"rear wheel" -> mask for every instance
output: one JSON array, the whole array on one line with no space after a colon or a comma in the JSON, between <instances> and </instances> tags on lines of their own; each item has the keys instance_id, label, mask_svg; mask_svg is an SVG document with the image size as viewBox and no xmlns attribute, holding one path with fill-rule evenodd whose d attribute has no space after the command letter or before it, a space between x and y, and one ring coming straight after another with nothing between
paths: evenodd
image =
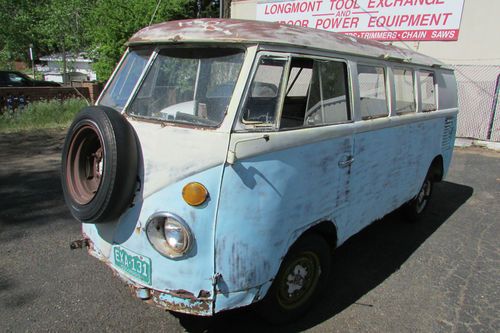
<instances>
[{"instance_id":1,"label":"rear wheel","mask_svg":"<svg viewBox=\"0 0 500 333\"><path fill-rule=\"evenodd\" d=\"M433 190L434 185L434 181L431 172L429 171L416 197L406 204L404 208L404 214L408 217L410 221L414 222L418 220L428 206Z\"/></svg>"},{"instance_id":2,"label":"rear wheel","mask_svg":"<svg viewBox=\"0 0 500 333\"><path fill-rule=\"evenodd\" d=\"M272 323L282 323L291 321L308 310L314 300L326 285L330 271L331 263L330 249L324 238L317 234L307 234L298 240L289 251L282 263L279 271L273 283L266 296L259 305L258 310L259 314L266 320Z\"/></svg>"}]
</instances>

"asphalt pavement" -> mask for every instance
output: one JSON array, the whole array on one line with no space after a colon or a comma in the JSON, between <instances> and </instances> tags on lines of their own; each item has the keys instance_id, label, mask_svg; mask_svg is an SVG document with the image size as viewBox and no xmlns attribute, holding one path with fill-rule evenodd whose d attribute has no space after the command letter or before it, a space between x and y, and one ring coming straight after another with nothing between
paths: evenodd
<instances>
[{"instance_id":1,"label":"asphalt pavement","mask_svg":"<svg viewBox=\"0 0 500 333\"><path fill-rule=\"evenodd\" d=\"M268 326L257 317L252 308L231 311L209 319L173 314L144 303L132 296L126 286L116 278L105 265L80 250L70 251L69 242L80 238L80 224L71 217L64 203L60 183L60 153L63 135L60 131L25 134L0 134L0 332L80 331L221 332L229 331L248 332L284 331L339 332L500 332L500 153L474 148L456 149L447 180L436 185L433 199L422 221L415 224L407 223L402 215L396 212L375 223L345 243L333 255L333 273L327 291L310 312L293 324L279 327Z\"/></svg>"}]
</instances>

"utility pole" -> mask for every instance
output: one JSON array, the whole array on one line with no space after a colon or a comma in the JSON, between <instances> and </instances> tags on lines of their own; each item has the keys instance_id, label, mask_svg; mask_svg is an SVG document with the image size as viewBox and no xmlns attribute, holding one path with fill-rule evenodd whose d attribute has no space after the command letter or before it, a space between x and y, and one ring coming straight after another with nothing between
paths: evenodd
<instances>
[{"instance_id":1,"label":"utility pole","mask_svg":"<svg viewBox=\"0 0 500 333\"><path fill-rule=\"evenodd\" d=\"M30 43L29 46L29 53L32 67L33 77L34 81L36 79L35 76L35 70L34 61L33 48L33 44Z\"/></svg>"},{"instance_id":2,"label":"utility pole","mask_svg":"<svg viewBox=\"0 0 500 333\"><path fill-rule=\"evenodd\" d=\"M67 81L67 77L66 79L67 73L67 66L66 49L64 44L63 42L62 48L62 52L63 70L63 85L66 85Z\"/></svg>"}]
</instances>

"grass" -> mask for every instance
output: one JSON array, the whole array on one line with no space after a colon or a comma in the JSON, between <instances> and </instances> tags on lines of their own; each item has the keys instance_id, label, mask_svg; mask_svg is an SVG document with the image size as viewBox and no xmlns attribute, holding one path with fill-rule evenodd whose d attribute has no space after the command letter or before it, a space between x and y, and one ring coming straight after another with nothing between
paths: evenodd
<instances>
[{"instance_id":1,"label":"grass","mask_svg":"<svg viewBox=\"0 0 500 333\"><path fill-rule=\"evenodd\" d=\"M4 110L0 115L0 132L13 132L30 130L54 128L63 128L69 126L75 115L79 111L88 104L82 99L69 99L61 102L56 100L35 102L27 105L24 109L8 110Z\"/></svg>"}]
</instances>

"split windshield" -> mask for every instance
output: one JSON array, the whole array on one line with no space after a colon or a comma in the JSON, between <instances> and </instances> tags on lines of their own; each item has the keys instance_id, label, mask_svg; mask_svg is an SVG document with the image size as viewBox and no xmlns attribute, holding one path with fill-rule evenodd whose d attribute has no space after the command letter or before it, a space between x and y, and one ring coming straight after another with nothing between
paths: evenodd
<instances>
[{"instance_id":1,"label":"split windshield","mask_svg":"<svg viewBox=\"0 0 500 333\"><path fill-rule=\"evenodd\" d=\"M99 104L111 107L117 110L122 111L142 73L153 51L151 48L147 50L143 49L141 50L132 50L127 54L115 76L103 95L99 103Z\"/></svg>"},{"instance_id":2,"label":"split windshield","mask_svg":"<svg viewBox=\"0 0 500 333\"><path fill-rule=\"evenodd\" d=\"M233 48L166 48L160 50L146 74L137 92L126 110L127 114L138 117L178 123L216 127L223 121L244 59L244 50ZM129 78L122 79L122 73L131 72L125 69L128 65L128 57L142 58L131 51L123 65L124 70L120 70L114 81L136 81L128 84L119 83L124 86L134 86L138 79L133 75L128 74ZM110 87L108 95L113 95L113 91ZM141 63L138 67L146 65ZM122 101L122 97L116 99Z\"/></svg>"}]
</instances>

